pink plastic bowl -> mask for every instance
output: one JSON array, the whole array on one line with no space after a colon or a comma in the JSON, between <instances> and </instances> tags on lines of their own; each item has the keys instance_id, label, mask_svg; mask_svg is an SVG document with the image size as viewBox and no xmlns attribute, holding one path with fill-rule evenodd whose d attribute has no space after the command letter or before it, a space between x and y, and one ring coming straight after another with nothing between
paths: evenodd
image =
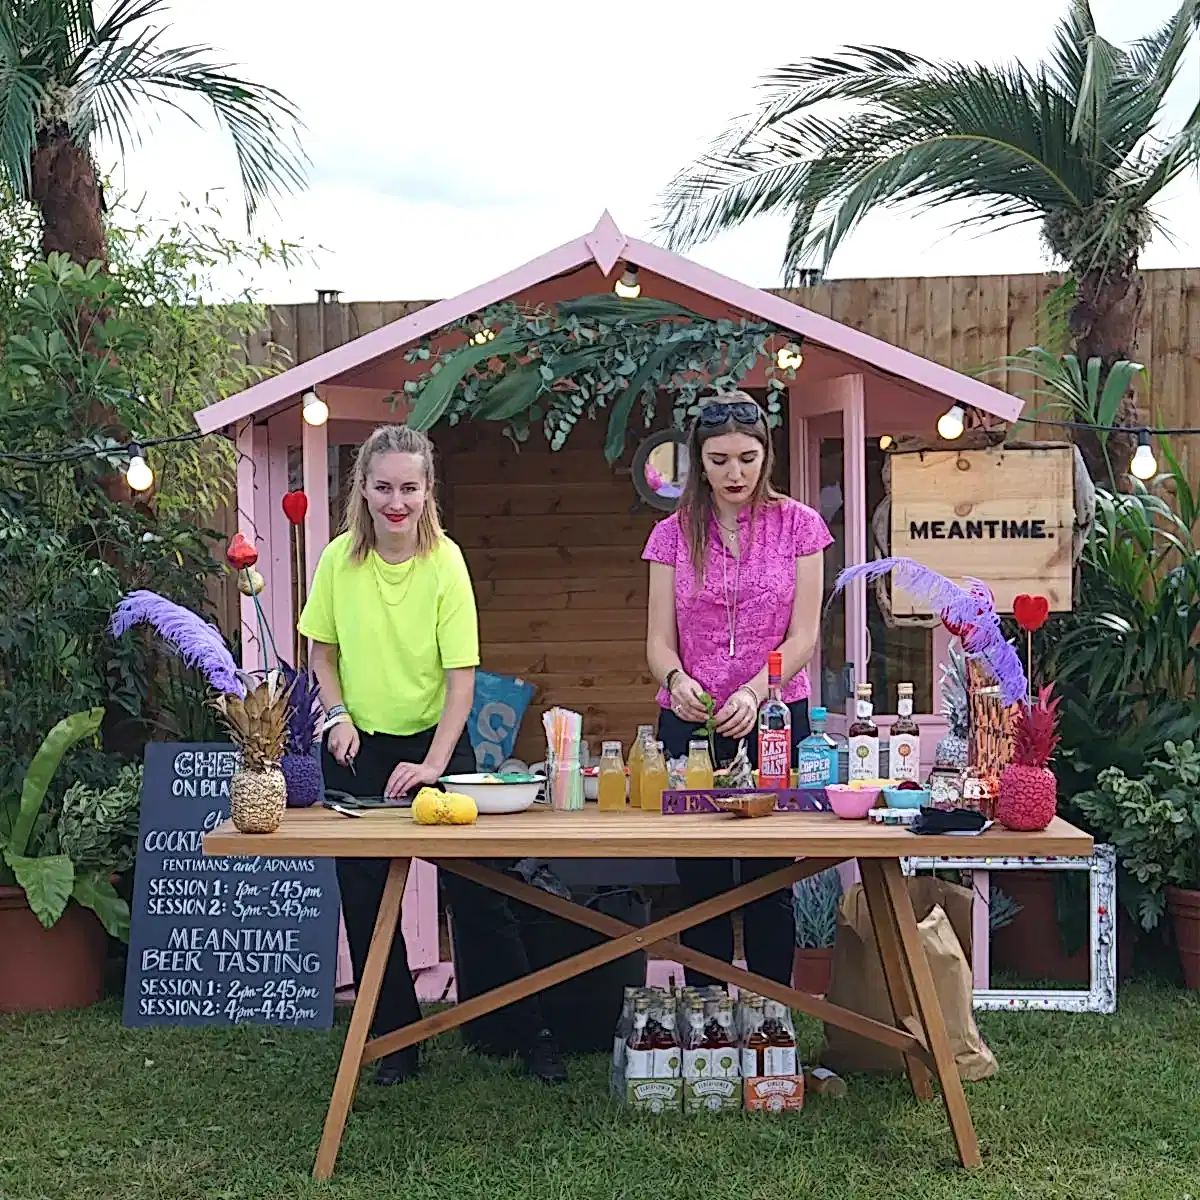
<instances>
[{"instance_id":1,"label":"pink plastic bowl","mask_svg":"<svg viewBox=\"0 0 1200 1200\"><path fill-rule=\"evenodd\" d=\"M825 788L826 795L835 814L842 819L853 820L866 819L869 811L876 805L881 789L868 787L853 789L845 785L830 785Z\"/></svg>"}]
</instances>

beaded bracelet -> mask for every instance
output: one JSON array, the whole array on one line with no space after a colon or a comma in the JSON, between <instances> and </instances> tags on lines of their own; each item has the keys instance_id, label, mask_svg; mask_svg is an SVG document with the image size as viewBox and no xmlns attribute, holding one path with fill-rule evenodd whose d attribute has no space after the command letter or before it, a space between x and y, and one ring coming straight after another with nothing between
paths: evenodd
<instances>
[{"instance_id":1,"label":"beaded bracelet","mask_svg":"<svg viewBox=\"0 0 1200 1200\"><path fill-rule=\"evenodd\" d=\"M343 709L343 711L334 715L327 717L322 726L322 734L326 733L332 728L337 725L347 723L353 724L352 719L348 712Z\"/></svg>"}]
</instances>

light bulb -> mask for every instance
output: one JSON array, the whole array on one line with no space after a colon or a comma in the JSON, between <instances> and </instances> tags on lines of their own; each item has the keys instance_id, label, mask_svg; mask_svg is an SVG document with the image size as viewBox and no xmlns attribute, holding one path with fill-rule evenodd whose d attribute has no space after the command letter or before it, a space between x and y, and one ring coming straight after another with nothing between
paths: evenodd
<instances>
[{"instance_id":1,"label":"light bulb","mask_svg":"<svg viewBox=\"0 0 1200 1200\"><path fill-rule=\"evenodd\" d=\"M641 289L637 278L638 268L634 265L627 265L622 275L616 282L613 289L616 295L622 298L629 299L639 298Z\"/></svg>"},{"instance_id":2,"label":"light bulb","mask_svg":"<svg viewBox=\"0 0 1200 1200\"><path fill-rule=\"evenodd\" d=\"M776 359L777 367L781 370L797 370L803 365L803 356L799 347L794 343L789 343L777 350Z\"/></svg>"},{"instance_id":3,"label":"light bulb","mask_svg":"<svg viewBox=\"0 0 1200 1200\"><path fill-rule=\"evenodd\" d=\"M329 411L327 404L313 391L309 391L304 394L302 404L302 415L305 422L311 426L320 426L325 424L328 419Z\"/></svg>"},{"instance_id":4,"label":"light bulb","mask_svg":"<svg viewBox=\"0 0 1200 1200\"><path fill-rule=\"evenodd\" d=\"M154 473L142 455L139 447L135 445L130 448L130 458L126 473L126 480L128 485L133 491L140 492L148 491L154 485Z\"/></svg>"},{"instance_id":5,"label":"light bulb","mask_svg":"<svg viewBox=\"0 0 1200 1200\"><path fill-rule=\"evenodd\" d=\"M1151 479L1157 474L1158 466L1150 444L1148 430L1143 430L1139 432L1138 446L1131 460L1129 470L1132 475L1142 481L1147 481Z\"/></svg>"},{"instance_id":6,"label":"light bulb","mask_svg":"<svg viewBox=\"0 0 1200 1200\"><path fill-rule=\"evenodd\" d=\"M962 406L955 404L946 412L941 415L937 422L937 431L940 437L945 440L955 440L963 434L965 426L965 412Z\"/></svg>"},{"instance_id":7,"label":"light bulb","mask_svg":"<svg viewBox=\"0 0 1200 1200\"><path fill-rule=\"evenodd\" d=\"M472 337L473 343L477 345L483 345L494 339L495 335L494 330L483 328L475 332Z\"/></svg>"},{"instance_id":8,"label":"light bulb","mask_svg":"<svg viewBox=\"0 0 1200 1200\"><path fill-rule=\"evenodd\" d=\"M889 434L885 434L880 436L878 444L880 451L887 451L894 443L894 438Z\"/></svg>"}]
</instances>

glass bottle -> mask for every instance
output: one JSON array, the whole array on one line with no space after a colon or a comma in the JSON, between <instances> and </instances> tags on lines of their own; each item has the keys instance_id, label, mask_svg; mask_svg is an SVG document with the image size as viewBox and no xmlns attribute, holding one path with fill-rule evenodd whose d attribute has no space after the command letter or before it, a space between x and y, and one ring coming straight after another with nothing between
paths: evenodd
<instances>
[{"instance_id":1,"label":"glass bottle","mask_svg":"<svg viewBox=\"0 0 1200 1200\"><path fill-rule=\"evenodd\" d=\"M627 1040L633 1028L634 1007L637 996L637 988L627 985L624 989L622 1009L614 1036L614 1041L610 1074L610 1085L612 1093L617 1096L623 1095L624 1089L623 1082L625 1075L625 1060Z\"/></svg>"},{"instance_id":2,"label":"glass bottle","mask_svg":"<svg viewBox=\"0 0 1200 1200\"><path fill-rule=\"evenodd\" d=\"M919 782L921 776L920 763L920 730L913 716L913 684L908 682L902 682L898 685L897 718L892 724L889 731L889 774L891 778Z\"/></svg>"},{"instance_id":3,"label":"glass bottle","mask_svg":"<svg viewBox=\"0 0 1200 1200\"><path fill-rule=\"evenodd\" d=\"M714 771L708 743L705 739L692 739L689 743L689 748L685 774L685 785L690 790L711 790L714 785Z\"/></svg>"},{"instance_id":4,"label":"glass bottle","mask_svg":"<svg viewBox=\"0 0 1200 1200\"><path fill-rule=\"evenodd\" d=\"M764 1072L765 1076L795 1076L797 1072L796 1039L788 1011L785 1006L775 1001L766 1001L763 1033L767 1044L764 1053Z\"/></svg>"},{"instance_id":5,"label":"glass bottle","mask_svg":"<svg viewBox=\"0 0 1200 1200\"><path fill-rule=\"evenodd\" d=\"M760 706L758 717L758 786L763 789L791 789L791 720L790 711L780 698L782 667L782 655L777 650L768 654L768 693Z\"/></svg>"},{"instance_id":6,"label":"glass bottle","mask_svg":"<svg viewBox=\"0 0 1200 1200\"><path fill-rule=\"evenodd\" d=\"M641 806L644 811L662 812L662 792L668 788L668 773L661 742L648 742L645 748L645 755L642 767L640 791Z\"/></svg>"},{"instance_id":7,"label":"glass bottle","mask_svg":"<svg viewBox=\"0 0 1200 1200\"><path fill-rule=\"evenodd\" d=\"M797 787L815 789L838 783L838 750L836 741L826 732L827 710L817 705L810 710L810 724L812 732L799 743L797 754Z\"/></svg>"},{"instance_id":8,"label":"glass bottle","mask_svg":"<svg viewBox=\"0 0 1200 1200\"><path fill-rule=\"evenodd\" d=\"M646 745L653 740L653 725L639 725L636 736L630 749L628 764L629 770L629 796L631 807L641 808L641 777Z\"/></svg>"},{"instance_id":9,"label":"glass bottle","mask_svg":"<svg viewBox=\"0 0 1200 1200\"><path fill-rule=\"evenodd\" d=\"M705 1046L705 1027L703 999L697 994L688 998L685 1009L687 1016L687 1025L682 1041L682 1073L684 1078L693 1079L706 1077L710 1071L710 1059Z\"/></svg>"},{"instance_id":10,"label":"glass bottle","mask_svg":"<svg viewBox=\"0 0 1200 1200\"><path fill-rule=\"evenodd\" d=\"M602 745L602 755L597 774L597 807L601 810L623 810L626 805L626 773L619 741L605 741Z\"/></svg>"},{"instance_id":11,"label":"glass bottle","mask_svg":"<svg viewBox=\"0 0 1200 1200\"><path fill-rule=\"evenodd\" d=\"M744 1031L742 1039L741 1072L744 1078L758 1078L764 1076L766 1062L765 1055L768 1045L768 1040L764 1030L764 1012L762 999L758 997L752 997L747 1003L744 1013Z\"/></svg>"},{"instance_id":12,"label":"glass bottle","mask_svg":"<svg viewBox=\"0 0 1200 1200\"><path fill-rule=\"evenodd\" d=\"M856 688L856 719L848 728L849 744L849 778L851 782L858 780L873 780L879 778L879 730L873 719L872 686L868 683L861 683Z\"/></svg>"},{"instance_id":13,"label":"glass bottle","mask_svg":"<svg viewBox=\"0 0 1200 1200\"><path fill-rule=\"evenodd\" d=\"M652 1038L649 1030L650 1000L647 996L639 995L634 1002L632 1026L626 1040L625 1061L625 1079L651 1079L653 1049Z\"/></svg>"},{"instance_id":14,"label":"glass bottle","mask_svg":"<svg viewBox=\"0 0 1200 1200\"><path fill-rule=\"evenodd\" d=\"M681 1061L680 1043L676 1026L676 1002L674 996L667 996L662 999L657 1028L652 1033L653 1050L651 1078L676 1078L680 1075Z\"/></svg>"}]
</instances>

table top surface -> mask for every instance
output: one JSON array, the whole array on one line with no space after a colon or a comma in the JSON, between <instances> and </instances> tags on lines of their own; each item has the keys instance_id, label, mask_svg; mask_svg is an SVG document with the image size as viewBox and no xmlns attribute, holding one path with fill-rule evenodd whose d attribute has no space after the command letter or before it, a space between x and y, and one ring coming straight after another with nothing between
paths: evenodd
<instances>
[{"instance_id":1,"label":"table top surface","mask_svg":"<svg viewBox=\"0 0 1200 1200\"><path fill-rule=\"evenodd\" d=\"M516 814L480 815L475 825L417 825L407 810L375 810L353 818L322 808L287 810L280 828L272 834L242 834L228 820L204 837L204 853L217 856L434 858L541 857L551 858L792 857L832 858L1091 856L1093 838L1057 816L1045 832L1017 833L995 825L979 836L915 835L904 828L842 819L828 813L780 812L752 820L721 813L665 815L636 810L600 811L590 803L580 811L558 811L539 806Z\"/></svg>"}]
</instances>

